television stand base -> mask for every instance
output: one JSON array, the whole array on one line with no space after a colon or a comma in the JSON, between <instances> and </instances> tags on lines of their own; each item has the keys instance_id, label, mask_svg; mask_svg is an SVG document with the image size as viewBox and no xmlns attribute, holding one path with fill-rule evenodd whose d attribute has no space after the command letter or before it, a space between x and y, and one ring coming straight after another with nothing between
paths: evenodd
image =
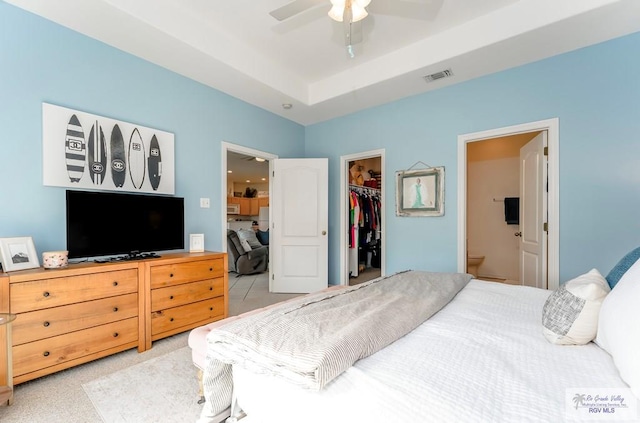
<instances>
[{"instance_id":1,"label":"television stand base","mask_svg":"<svg viewBox=\"0 0 640 423\"><path fill-rule=\"evenodd\" d=\"M127 255L122 256L118 256L100 259L95 259L94 262L99 263L108 263L124 261L147 260L145 259L161 258L161 256L155 253L151 252L152 253L131 253Z\"/></svg>"}]
</instances>

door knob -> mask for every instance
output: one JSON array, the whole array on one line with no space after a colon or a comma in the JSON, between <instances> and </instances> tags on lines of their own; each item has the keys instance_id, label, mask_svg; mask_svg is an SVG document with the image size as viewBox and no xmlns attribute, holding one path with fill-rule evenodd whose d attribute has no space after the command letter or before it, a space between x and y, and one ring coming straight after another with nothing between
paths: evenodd
<instances>
[{"instance_id":1,"label":"door knob","mask_svg":"<svg viewBox=\"0 0 640 423\"><path fill-rule=\"evenodd\" d=\"M520 232L516 232L514 235L514 236L519 237L523 236L522 235L522 233Z\"/></svg>"},{"instance_id":2,"label":"door knob","mask_svg":"<svg viewBox=\"0 0 640 423\"><path fill-rule=\"evenodd\" d=\"M326 231L322 231L322 235L326 235L327 232Z\"/></svg>"}]
</instances>

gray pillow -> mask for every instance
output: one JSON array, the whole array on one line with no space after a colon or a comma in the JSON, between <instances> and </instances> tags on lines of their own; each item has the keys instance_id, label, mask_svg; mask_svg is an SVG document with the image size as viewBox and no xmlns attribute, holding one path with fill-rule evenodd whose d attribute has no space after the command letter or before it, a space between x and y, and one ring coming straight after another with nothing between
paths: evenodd
<instances>
[{"instance_id":1,"label":"gray pillow","mask_svg":"<svg viewBox=\"0 0 640 423\"><path fill-rule=\"evenodd\" d=\"M600 307L610 289L606 280L595 268L590 271L567 282L549 296L543 307L542 323L544 336L550 343L565 345L580 345L588 343L596 337Z\"/></svg>"},{"instance_id":2,"label":"gray pillow","mask_svg":"<svg viewBox=\"0 0 640 423\"><path fill-rule=\"evenodd\" d=\"M255 231L251 229L239 229L238 231L237 229L238 237L242 240L246 240L251 248L254 249L262 247L262 245L258 240L256 236Z\"/></svg>"}]
</instances>

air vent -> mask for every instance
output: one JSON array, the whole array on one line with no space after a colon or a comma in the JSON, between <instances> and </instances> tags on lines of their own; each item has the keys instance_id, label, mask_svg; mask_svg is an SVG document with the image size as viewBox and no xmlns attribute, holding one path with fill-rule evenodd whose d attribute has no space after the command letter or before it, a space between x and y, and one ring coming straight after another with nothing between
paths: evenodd
<instances>
[{"instance_id":1,"label":"air vent","mask_svg":"<svg viewBox=\"0 0 640 423\"><path fill-rule=\"evenodd\" d=\"M446 69L446 70L427 75L423 77L427 83L431 82L445 78L453 76L453 73L451 69Z\"/></svg>"}]
</instances>

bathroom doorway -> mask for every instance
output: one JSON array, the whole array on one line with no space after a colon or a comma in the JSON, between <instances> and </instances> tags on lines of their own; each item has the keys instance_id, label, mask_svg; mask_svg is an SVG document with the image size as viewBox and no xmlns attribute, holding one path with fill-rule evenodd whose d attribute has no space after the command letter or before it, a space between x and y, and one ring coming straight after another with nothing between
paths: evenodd
<instances>
[{"instance_id":1,"label":"bathroom doorway","mask_svg":"<svg viewBox=\"0 0 640 423\"><path fill-rule=\"evenodd\" d=\"M558 236L559 222L557 205L558 173L557 151L558 141L558 119L544 121L459 136L458 162L459 166L458 195L459 207L458 270L464 272L469 272L481 279L514 284L531 283L526 275L535 274L533 285L554 290L558 285ZM520 149L534 138L547 144L546 155L540 165L548 160L543 172L547 177L547 181L538 183L535 190L528 189L525 196L521 187L521 164ZM540 239L541 251L538 256L528 254L522 238L524 224L528 234L535 234L534 238ZM538 204L534 225L529 225L531 213L527 212L527 221L518 221L521 215L516 211L514 220L512 205L523 207L530 211L531 207L523 206L527 197L529 206ZM532 191L538 191L531 200Z\"/></svg>"},{"instance_id":2,"label":"bathroom doorway","mask_svg":"<svg viewBox=\"0 0 640 423\"><path fill-rule=\"evenodd\" d=\"M341 157L341 265L342 285L355 285L385 275L385 243L384 230L385 226L384 203L384 150L375 150Z\"/></svg>"},{"instance_id":3,"label":"bathroom doorway","mask_svg":"<svg viewBox=\"0 0 640 423\"><path fill-rule=\"evenodd\" d=\"M479 279L488 280L516 285L521 285L519 264L521 231L518 217L520 200L520 168L519 163L520 149L540 133L533 132L483 140L467 144L467 271Z\"/></svg>"}]
</instances>

